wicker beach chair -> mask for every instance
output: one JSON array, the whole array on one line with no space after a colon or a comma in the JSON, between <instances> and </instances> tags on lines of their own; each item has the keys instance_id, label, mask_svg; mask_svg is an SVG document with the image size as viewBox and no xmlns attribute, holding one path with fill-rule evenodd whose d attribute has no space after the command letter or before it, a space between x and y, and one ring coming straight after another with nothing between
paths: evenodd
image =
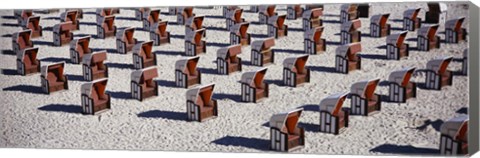
<instances>
[{"instance_id":1,"label":"wicker beach chair","mask_svg":"<svg viewBox=\"0 0 480 158\"><path fill-rule=\"evenodd\" d=\"M200 86L199 87L187 90L186 95L187 115L187 119L191 121L196 121L201 122L214 118L218 116L218 109L217 100L216 100L212 98L215 85L214 83L206 85Z\"/></svg>"},{"instance_id":2,"label":"wicker beach chair","mask_svg":"<svg viewBox=\"0 0 480 158\"><path fill-rule=\"evenodd\" d=\"M270 118L269 127L270 125L270 149L277 151L287 152L300 149L305 145L305 139L304 128L298 127L298 122L303 111L303 108L302 108L275 114Z\"/></svg>"},{"instance_id":3,"label":"wicker beach chair","mask_svg":"<svg viewBox=\"0 0 480 158\"><path fill-rule=\"evenodd\" d=\"M269 94L269 88L268 83L264 83L264 78L267 71L267 68L262 68L256 71L246 72L242 74L240 84L241 82L241 100L244 102L252 102L256 103L262 100L263 99L268 98Z\"/></svg>"},{"instance_id":4,"label":"wicker beach chair","mask_svg":"<svg viewBox=\"0 0 480 158\"><path fill-rule=\"evenodd\" d=\"M87 114L96 115L107 111L112 108L111 107L110 95L105 93L108 80L107 78L103 78L103 79L96 80L88 83L82 84L81 89L81 96L82 110L83 114Z\"/></svg>"},{"instance_id":5,"label":"wicker beach chair","mask_svg":"<svg viewBox=\"0 0 480 158\"><path fill-rule=\"evenodd\" d=\"M288 86L295 87L296 87L303 84L304 83L309 83L310 81L310 69L306 68L306 65L309 55L300 55L302 56L293 57L289 57L284 60L283 63L284 68L283 69L283 84Z\"/></svg>"}]
</instances>

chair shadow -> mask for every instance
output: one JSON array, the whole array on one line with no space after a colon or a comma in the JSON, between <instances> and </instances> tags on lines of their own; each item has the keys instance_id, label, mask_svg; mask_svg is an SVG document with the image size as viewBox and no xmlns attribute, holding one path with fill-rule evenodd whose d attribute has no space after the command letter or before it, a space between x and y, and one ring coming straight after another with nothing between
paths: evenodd
<instances>
[{"instance_id":1,"label":"chair shadow","mask_svg":"<svg viewBox=\"0 0 480 158\"><path fill-rule=\"evenodd\" d=\"M214 19L224 19L226 18L220 15L205 15L205 18Z\"/></svg>"},{"instance_id":2,"label":"chair shadow","mask_svg":"<svg viewBox=\"0 0 480 158\"><path fill-rule=\"evenodd\" d=\"M267 38L268 36L269 35L261 34L256 34L252 33L249 35L253 38Z\"/></svg>"},{"instance_id":3,"label":"chair shadow","mask_svg":"<svg viewBox=\"0 0 480 158\"><path fill-rule=\"evenodd\" d=\"M230 43L218 43L212 42L208 42L207 41L206 46L221 47L226 47L230 45Z\"/></svg>"},{"instance_id":4,"label":"chair shadow","mask_svg":"<svg viewBox=\"0 0 480 158\"><path fill-rule=\"evenodd\" d=\"M441 127L441 125L445 122L442 120L438 119L434 121L433 121L429 119L424 121L423 125L416 127L415 128L416 130L420 130L422 131L424 130L429 126L433 127L437 132L439 132Z\"/></svg>"},{"instance_id":5,"label":"chair shadow","mask_svg":"<svg viewBox=\"0 0 480 158\"><path fill-rule=\"evenodd\" d=\"M131 97L131 93L130 92L114 91L107 91L106 93L110 95L113 98L119 99L130 100L134 98Z\"/></svg>"},{"instance_id":6,"label":"chair shadow","mask_svg":"<svg viewBox=\"0 0 480 158\"><path fill-rule=\"evenodd\" d=\"M33 44L36 45L53 46L53 42L47 41L33 41ZM64 46L68 45L66 44L64 45L62 46Z\"/></svg>"},{"instance_id":7,"label":"chair shadow","mask_svg":"<svg viewBox=\"0 0 480 158\"><path fill-rule=\"evenodd\" d=\"M372 59L384 60L388 60L385 55L371 54L360 54L361 58Z\"/></svg>"},{"instance_id":8,"label":"chair shadow","mask_svg":"<svg viewBox=\"0 0 480 158\"><path fill-rule=\"evenodd\" d=\"M338 20L323 20L323 23L330 23L335 24L339 24L342 23Z\"/></svg>"},{"instance_id":9,"label":"chair shadow","mask_svg":"<svg viewBox=\"0 0 480 158\"><path fill-rule=\"evenodd\" d=\"M203 74L217 74L217 69L211 68L202 68L198 67L197 69Z\"/></svg>"},{"instance_id":10,"label":"chair shadow","mask_svg":"<svg viewBox=\"0 0 480 158\"><path fill-rule=\"evenodd\" d=\"M84 81L84 80L83 76L79 75L68 74L66 75L69 81Z\"/></svg>"},{"instance_id":11,"label":"chair shadow","mask_svg":"<svg viewBox=\"0 0 480 158\"><path fill-rule=\"evenodd\" d=\"M181 51L172 51L162 50L158 50L154 52L154 54L163 55L174 56L181 55L185 55L185 53Z\"/></svg>"},{"instance_id":12,"label":"chair shadow","mask_svg":"<svg viewBox=\"0 0 480 158\"><path fill-rule=\"evenodd\" d=\"M115 17L115 20L119 20L132 21L138 21L136 18L132 17Z\"/></svg>"},{"instance_id":13,"label":"chair shadow","mask_svg":"<svg viewBox=\"0 0 480 158\"><path fill-rule=\"evenodd\" d=\"M382 45L375 48L379 49L387 49L387 45Z\"/></svg>"},{"instance_id":14,"label":"chair shadow","mask_svg":"<svg viewBox=\"0 0 480 158\"><path fill-rule=\"evenodd\" d=\"M17 70L11 69L2 69L2 74L11 76L15 75L19 75L18 74Z\"/></svg>"},{"instance_id":15,"label":"chair shadow","mask_svg":"<svg viewBox=\"0 0 480 158\"><path fill-rule=\"evenodd\" d=\"M97 23L93 22L80 22L79 25L93 26L97 26ZM84 14L85 14L85 13L84 12Z\"/></svg>"},{"instance_id":16,"label":"chair shadow","mask_svg":"<svg viewBox=\"0 0 480 158\"><path fill-rule=\"evenodd\" d=\"M338 46L342 44L340 42L332 41L327 41L325 42L327 46L330 45L334 45Z\"/></svg>"},{"instance_id":17,"label":"chair shadow","mask_svg":"<svg viewBox=\"0 0 480 158\"><path fill-rule=\"evenodd\" d=\"M50 104L38 108L38 110L44 111L55 112L75 113L82 113L82 107L77 105L72 105L54 104Z\"/></svg>"},{"instance_id":18,"label":"chair shadow","mask_svg":"<svg viewBox=\"0 0 480 158\"><path fill-rule=\"evenodd\" d=\"M20 27L20 25L19 24L11 23L2 23L1 27L2 26L7 27Z\"/></svg>"},{"instance_id":19,"label":"chair shadow","mask_svg":"<svg viewBox=\"0 0 480 158\"><path fill-rule=\"evenodd\" d=\"M463 114L468 114L468 108L467 107L464 107L460 108L460 109L456 111L456 113Z\"/></svg>"},{"instance_id":20,"label":"chair shadow","mask_svg":"<svg viewBox=\"0 0 480 158\"><path fill-rule=\"evenodd\" d=\"M265 151L268 151L270 143L269 140L262 139L256 138L251 138L236 136L226 136L219 139L213 141L211 142L218 145L229 146L236 146L254 149Z\"/></svg>"},{"instance_id":21,"label":"chair shadow","mask_svg":"<svg viewBox=\"0 0 480 158\"><path fill-rule=\"evenodd\" d=\"M288 28L288 31L299 32L304 32L303 28Z\"/></svg>"},{"instance_id":22,"label":"chair shadow","mask_svg":"<svg viewBox=\"0 0 480 158\"><path fill-rule=\"evenodd\" d=\"M53 27L43 27L43 31L48 31L53 32Z\"/></svg>"},{"instance_id":23,"label":"chair shadow","mask_svg":"<svg viewBox=\"0 0 480 158\"><path fill-rule=\"evenodd\" d=\"M5 34L0 37L8 38L11 38L12 36L12 34Z\"/></svg>"},{"instance_id":24,"label":"chair shadow","mask_svg":"<svg viewBox=\"0 0 480 158\"><path fill-rule=\"evenodd\" d=\"M169 87L176 88L176 85L174 81L162 80L156 80L157 84L160 86L165 87Z\"/></svg>"},{"instance_id":25,"label":"chair shadow","mask_svg":"<svg viewBox=\"0 0 480 158\"><path fill-rule=\"evenodd\" d=\"M1 16L2 19L15 20L16 20L16 17L14 16Z\"/></svg>"},{"instance_id":26,"label":"chair shadow","mask_svg":"<svg viewBox=\"0 0 480 158\"><path fill-rule=\"evenodd\" d=\"M42 18L42 20L56 20L60 21L61 20L60 17L45 17L47 18Z\"/></svg>"},{"instance_id":27,"label":"chair shadow","mask_svg":"<svg viewBox=\"0 0 480 158\"><path fill-rule=\"evenodd\" d=\"M298 127L303 127L305 131L314 132L319 132L320 128L320 126L316 124L309 123L299 122L298 125Z\"/></svg>"},{"instance_id":28,"label":"chair shadow","mask_svg":"<svg viewBox=\"0 0 480 158\"><path fill-rule=\"evenodd\" d=\"M46 57L48 58L44 58L40 59L40 61L51 62L69 62L70 60L66 58L58 57Z\"/></svg>"},{"instance_id":29,"label":"chair shadow","mask_svg":"<svg viewBox=\"0 0 480 158\"><path fill-rule=\"evenodd\" d=\"M185 35L174 34L170 34L171 39L172 38L185 39Z\"/></svg>"},{"instance_id":30,"label":"chair shadow","mask_svg":"<svg viewBox=\"0 0 480 158\"><path fill-rule=\"evenodd\" d=\"M116 49L112 48L91 48L92 52L102 51L106 51L108 53L112 53L121 54L119 53L118 53Z\"/></svg>"},{"instance_id":31,"label":"chair shadow","mask_svg":"<svg viewBox=\"0 0 480 158\"><path fill-rule=\"evenodd\" d=\"M415 42L417 41L417 38L410 38L406 39L406 41Z\"/></svg>"},{"instance_id":32,"label":"chair shadow","mask_svg":"<svg viewBox=\"0 0 480 158\"><path fill-rule=\"evenodd\" d=\"M340 17L340 15L336 14L324 14L321 16L328 17Z\"/></svg>"},{"instance_id":33,"label":"chair shadow","mask_svg":"<svg viewBox=\"0 0 480 158\"><path fill-rule=\"evenodd\" d=\"M226 28L220 27L207 26L206 29L208 30L223 31L228 31Z\"/></svg>"},{"instance_id":34,"label":"chair shadow","mask_svg":"<svg viewBox=\"0 0 480 158\"><path fill-rule=\"evenodd\" d=\"M3 89L3 91L17 91L26 93L39 94L44 94L41 87L30 85L18 85L9 87Z\"/></svg>"},{"instance_id":35,"label":"chair shadow","mask_svg":"<svg viewBox=\"0 0 480 158\"><path fill-rule=\"evenodd\" d=\"M7 55L16 55L16 53L12 50L2 50L2 54Z\"/></svg>"},{"instance_id":36,"label":"chair shadow","mask_svg":"<svg viewBox=\"0 0 480 158\"><path fill-rule=\"evenodd\" d=\"M241 95L235 94L218 93L217 93L214 93L214 95L212 97L218 100L228 99L233 101L236 102L241 102Z\"/></svg>"},{"instance_id":37,"label":"chair shadow","mask_svg":"<svg viewBox=\"0 0 480 158\"><path fill-rule=\"evenodd\" d=\"M390 29L393 31L404 31L404 29L400 27L391 27Z\"/></svg>"},{"instance_id":38,"label":"chair shadow","mask_svg":"<svg viewBox=\"0 0 480 158\"><path fill-rule=\"evenodd\" d=\"M170 111L150 110L152 111L147 111L137 114L138 117L145 118L160 118L172 120L179 121L187 121L186 117L187 119L186 113Z\"/></svg>"},{"instance_id":39,"label":"chair shadow","mask_svg":"<svg viewBox=\"0 0 480 158\"><path fill-rule=\"evenodd\" d=\"M425 155L438 155L439 152L438 149L426 148L422 148L416 147L409 145L403 145L387 144L383 144L381 145L376 147L368 151L373 152L375 152L393 154L405 154L416 155L420 154Z\"/></svg>"},{"instance_id":40,"label":"chair shadow","mask_svg":"<svg viewBox=\"0 0 480 158\"><path fill-rule=\"evenodd\" d=\"M85 34L81 33L83 34L74 34L74 37L81 37L90 36L90 37L95 39L98 38L97 35L91 34Z\"/></svg>"},{"instance_id":41,"label":"chair shadow","mask_svg":"<svg viewBox=\"0 0 480 158\"><path fill-rule=\"evenodd\" d=\"M403 24L403 19L392 19L388 21L397 22L402 22Z\"/></svg>"},{"instance_id":42,"label":"chair shadow","mask_svg":"<svg viewBox=\"0 0 480 158\"><path fill-rule=\"evenodd\" d=\"M273 80L265 79L265 82L269 84L273 84L281 87L286 86L284 85L282 80Z\"/></svg>"},{"instance_id":43,"label":"chair shadow","mask_svg":"<svg viewBox=\"0 0 480 158\"><path fill-rule=\"evenodd\" d=\"M303 108L304 111L309 111L318 112L319 110L319 105L317 104L308 104L300 106L297 108Z\"/></svg>"},{"instance_id":44,"label":"chair shadow","mask_svg":"<svg viewBox=\"0 0 480 158\"><path fill-rule=\"evenodd\" d=\"M335 67L331 67L317 66L309 66L309 68L313 71L325 72L332 73L340 73L335 70Z\"/></svg>"},{"instance_id":45,"label":"chair shadow","mask_svg":"<svg viewBox=\"0 0 480 158\"><path fill-rule=\"evenodd\" d=\"M306 54L304 50L299 50L283 49L274 49L272 50L276 53L283 53L298 54Z\"/></svg>"},{"instance_id":46,"label":"chair shadow","mask_svg":"<svg viewBox=\"0 0 480 158\"><path fill-rule=\"evenodd\" d=\"M96 15L96 12L88 11L90 12L83 12L83 14L89 14Z\"/></svg>"},{"instance_id":47,"label":"chair shadow","mask_svg":"<svg viewBox=\"0 0 480 158\"><path fill-rule=\"evenodd\" d=\"M107 63L104 65L106 65L110 68L126 69L133 69L133 64L119 63Z\"/></svg>"}]
</instances>

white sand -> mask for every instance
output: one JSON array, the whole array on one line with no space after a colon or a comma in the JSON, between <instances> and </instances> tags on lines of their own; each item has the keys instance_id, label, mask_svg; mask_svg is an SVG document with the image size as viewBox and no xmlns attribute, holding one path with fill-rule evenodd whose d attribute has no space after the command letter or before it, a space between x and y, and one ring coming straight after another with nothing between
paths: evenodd
<instances>
[{"instance_id":1,"label":"white sand","mask_svg":"<svg viewBox=\"0 0 480 158\"><path fill-rule=\"evenodd\" d=\"M199 66L202 72L202 83L207 84L215 81L215 98L219 99L219 117L200 123L186 121L185 89L174 87L174 62L183 57L184 36L184 26L169 24L168 29L175 38L171 38L171 44L155 47L157 53L159 77L159 96L142 102L129 99L132 54L123 55L115 53L115 38L102 39L94 39L90 46L96 50L105 49L111 50L108 56L110 74L107 90L113 97L111 103L113 109L99 116L81 115L80 85L84 83L81 76L81 65L67 64L65 71L69 78L69 90L49 95L40 94L40 74L23 77L16 74L15 55L1 53L0 58L1 67L4 71L0 77L2 86L0 110L0 147L54 148L154 150L181 151L250 152L268 152L269 142L269 128L267 124L271 115L306 105L299 125L306 128L306 146L294 153L335 154L362 154L417 153L436 154L439 144L441 123L459 114L457 110L468 107L468 80L466 76L454 76L453 86L444 87L441 91L418 89L417 99L413 99L404 104L382 102L382 111L371 117L350 116L350 127L343 133L337 136L318 132L319 114L316 107L323 98L336 92L348 92L352 83L366 79L379 78L383 81L387 80L391 71L413 66L423 70L428 60L445 55L451 55L455 58L462 58L463 49L468 47L468 43L452 44L442 44L441 49L425 52L412 51L407 59L398 61L379 59L385 57L385 48L376 48L385 45L385 38L362 37L363 54L374 58L363 57L362 62L362 70L347 75L325 71L329 70L333 71L336 45L328 44L326 53L310 56L307 66L312 67L311 82L302 87L292 88L270 84L270 98L260 103L239 103L241 73L236 73L229 76L216 74L216 49L229 42L229 32L225 30L225 21L221 16L222 8L208 9L194 8L196 15L207 15L204 25L208 27L206 40L208 44L206 55L201 55ZM302 54L303 50L303 35L300 18L296 20L286 20L290 29L287 37L276 40L276 49L287 50L275 54L275 64L268 66L266 78L268 82L281 83L283 59ZM370 14L391 13L389 23L395 28L401 28L403 11L410 8L420 7L427 8L425 3L374 3ZM325 5L324 22L325 30L323 36L329 42L338 43L340 38L339 9L340 5L336 4ZM41 49L38 58L42 60L42 64L69 59L68 46L58 47L42 44L36 44ZM17 24L15 19L1 18L1 33L0 44L1 50L11 50L11 34L22 29L9 24ZM96 33L94 9L85 9L80 31L73 32L77 36ZM118 28L130 26L141 28L142 22L133 20L134 10L122 10L115 23ZM468 17L468 10L458 3L448 3L448 18ZM59 13L37 14L42 16L41 25L46 29L60 22ZM248 33L266 35L267 25L251 24ZM52 42L52 31L44 31L43 38L33 39L37 42ZM250 62L250 47L244 47L240 56L246 63ZM149 40L148 32L136 31L134 36L141 41ZM369 19L362 17L362 33L369 34ZM244 13L243 17L248 21L257 21L258 17L257 13ZM388 86L382 85L377 88L377 94L388 95ZM448 70L457 71L461 69L461 62L452 62ZM411 79L423 84L426 74L420 73ZM176 16L161 14L160 19L176 22ZM1 10L0 15L12 17L13 10ZM244 65L244 72L260 68L248 65ZM277 12L286 13L285 6L277 6ZM416 37L416 31L408 33L407 39ZM416 47L416 41L406 41L412 47ZM425 9L418 15L424 19ZM440 25L439 33L444 31L444 26ZM350 101L346 100L344 106L349 107ZM163 13L168 11L166 7L161 7ZM392 29L393 34L401 31ZM438 33L443 40L445 35ZM468 29L468 20L464 25ZM260 39L256 35L252 40Z\"/></svg>"}]
</instances>

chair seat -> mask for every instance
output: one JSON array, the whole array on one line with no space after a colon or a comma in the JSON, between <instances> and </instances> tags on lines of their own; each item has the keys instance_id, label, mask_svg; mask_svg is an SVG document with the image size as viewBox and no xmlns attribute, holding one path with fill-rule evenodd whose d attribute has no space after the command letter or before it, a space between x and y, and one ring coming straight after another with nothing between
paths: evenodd
<instances>
[{"instance_id":1,"label":"chair seat","mask_svg":"<svg viewBox=\"0 0 480 158\"><path fill-rule=\"evenodd\" d=\"M288 135L288 141L292 141L297 140L301 137L297 135Z\"/></svg>"},{"instance_id":2,"label":"chair seat","mask_svg":"<svg viewBox=\"0 0 480 158\"><path fill-rule=\"evenodd\" d=\"M57 81L55 82L49 82L50 87L55 86L55 87L58 86L62 85L65 83L61 81Z\"/></svg>"},{"instance_id":3,"label":"chair seat","mask_svg":"<svg viewBox=\"0 0 480 158\"><path fill-rule=\"evenodd\" d=\"M94 102L95 106L103 105L107 103L108 101L108 99L100 99L96 100L95 104Z\"/></svg>"},{"instance_id":4,"label":"chair seat","mask_svg":"<svg viewBox=\"0 0 480 158\"><path fill-rule=\"evenodd\" d=\"M213 111L213 107L207 106L205 106L201 108L201 112L206 112Z\"/></svg>"}]
</instances>

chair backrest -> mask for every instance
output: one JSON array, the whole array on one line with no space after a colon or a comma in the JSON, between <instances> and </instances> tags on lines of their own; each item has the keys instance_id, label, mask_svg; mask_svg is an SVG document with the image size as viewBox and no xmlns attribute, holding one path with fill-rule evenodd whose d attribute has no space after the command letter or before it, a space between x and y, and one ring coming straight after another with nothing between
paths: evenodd
<instances>
[{"instance_id":1,"label":"chair backrest","mask_svg":"<svg viewBox=\"0 0 480 158\"><path fill-rule=\"evenodd\" d=\"M83 53L90 53L89 44L90 40L90 36L88 36L81 38L77 39L77 43L76 48L77 51Z\"/></svg>"},{"instance_id":2,"label":"chair backrest","mask_svg":"<svg viewBox=\"0 0 480 158\"><path fill-rule=\"evenodd\" d=\"M270 127L276 128L280 130L285 133L290 134L294 134L296 129L297 129L297 125L302 112L303 112L303 108L300 108L286 112L284 112L277 114L273 115L270 119L269 126L270 124Z\"/></svg>"},{"instance_id":3,"label":"chair backrest","mask_svg":"<svg viewBox=\"0 0 480 158\"><path fill-rule=\"evenodd\" d=\"M324 28L323 26L319 26L321 27L316 27L306 31L305 32L304 37L305 35L305 39L309 39L313 41L318 42L322 39L321 38Z\"/></svg>"},{"instance_id":4,"label":"chair backrest","mask_svg":"<svg viewBox=\"0 0 480 158\"><path fill-rule=\"evenodd\" d=\"M375 15L370 18L370 23L378 24L379 26L383 28L386 27L387 22L390 14L388 13L386 14L381 14Z\"/></svg>"},{"instance_id":5,"label":"chair backrest","mask_svg":"<svg viewBox=\"0 0 480 158\"><path fill-rule=\"evenodd\" d=\"M406 36L408 32L409 31L404 31L398 34L395 34L389 35L386 39L387 44L391 44L396 46L397 47L401 47L403 44L405 40Z\"/></svg>"},{"instance_id":6,"label":"chair backrest","mask_svg":"<svg viewBox=\"0 0 480 158\"><path fill-rule=\"evenodd\" d=\"M435 40L436 38L437 31L439 27L439 25L437 24L434 25L422 27L419 29L417 34L420 36L427 38L430 40Z\"/></svg>"},{"instance_id":7,"label":"chair backrest","mask_svg":"<svg viewBox=\"0 0 480 158\"><path fill-rule=\"evenodd\" d=\"M27 28L34 30L35 30L35 31L40 29L40 25L39 24L40 20L40 16L32 16L28 18Z\"/></svg>"},{"instance_id":8,"label":"chair backrest","mask_svg":"<svg viewBox=\"0 0 480 158\"><path fill-rule=\"evenodd\" d=\"M342 24L341 26L341 30L344 31L350 32L355 31L361 27L362 26L361 23L360 19L356 19L354 20L348 21Z\"/></svg>"},{"instance_id":9,"label":"chair backrest","mask_svg":"<svg viewBox=\"0 0 480 158\"><path fill-rule=\"evenodd\" d=\"M44 66L44 70L43 74L46 75L45 78L50 81L55 82L57 82L64 74L64 62L58 62L60 63L56 63L48 65L45 68Z\"/></svg>"},{"instance_id":10,"label":"chair backrest","mask_svg":"<svg viewBox=\"0 0 480 158\"><path fill-rule=\"evenodd\" d=\"M279 28L283 28L285 22L286 16L286 14L281 14L283 15L275 15L269 18L268 21L271 24Z\"/></svg>"},{"instance_id":11,"label":"chair backrest","mask_svg":"<svg viewBox=\"0 0 480 158\"><path fill-rule=\"evenodd\" d=\"M405 18L406 18L410 19L414 21L416 20L419 13L421 9L422 8L416 8L414 9L409 9L405 11L404 12L403 14Z\"/></svg>"},{"instance_id":12,"label":"chair backrest","mask_svg":"<svg viewBox=\"0 0 480 158\"><path fill-rule=\"evenodd\" d=\"M158 9L154 9L156 10L150 10L149 13L149 17L148 15L149 20L153 21L154 23L160 21L160 10Z\"/></svg>"},{"instance_id":13,"label":"chair backrest","mask_svg":"<svg viewBox=\"0 0 480 158\"><path fill-rule=\"evenodd\" d=\"M20 49L27 48L25 47L30 46L31 38L31 30L25 30L18 32L18 36L16 40L17 43L20 47Z\"/></svg>"},{"instance_id":14,"label":"chair backrest","mask_svg":"<svg viewBox=\"0 0 480 158\"><path fill-rule=\"evenodd\" d=\"M123 40L128 43L130 44L134 44L135 43L134 36L135 29L132 27L128 27L130 28L126 28L124 31L123 36Z\"/></svg>"},{"instance_id":15,"label":"chair backrest","mask_svg":"<svg viewBox=\"0 0 480 158\"><path fill-rule=\"evenodd\" d=\"M186 17L190 17L193 16L193 7L184 7L183 12L182 10L182 14L186 15Z\"/></svg>"},{"instance_id":16,"label":"chair backrest","mask_svg":"<svg viewBox=\"0 0 480 158\"><path fill-rule=\"evenodd\" d=\"M389 76L389 80L390 82L394 82L404 87L408 85L412 76L412 75L416 68L414 67L409 67L411 68L406 68L401 70L393 71Z\"/></svg>"},{"instance_id":17,"label":"chair backrest","mask_svg":"<svg viewBox=\"0 0 480 158\"><path fill-rule=\"evenodd\" d=\"M65 16L65 21L73 21L71 22L76 23L78 12L77 10L69 10L71 11L66 11L66 16L65 14L66 18Z\"/></svg>"},{"instance_id":18,"label":"chair backrest","mask_svg":"<svg viewBox=\"0 0 480 158\"><path fill-rule=\"evenodd\" d=\"M32 64L36 61L38 52L39 49L37 48L28 48L24 50L23 55L24 53L22 60L23 61L25 65L34 65Z\"/></svg>"},{"instance_id":19,"label":"chair backrest","mask_svg":"<svg viewBox=\"0 0 480 158\"><path fill-rule=\"evenodd\" d=\"M261 40L253 41L251 45L251 47L253 50L262 51L267 50L274 46L275 44L275 38L271 37L272 38L269 38Z\"/></svg>"},{"instance_id":20,"label":"chair backrest","mask_svg":"<svg viewBox=\"0 0 480 158\"><path fill-rule=\"evenodd\" d=\"M323 99L322 100L319 105L320 109L320 111L326 111L330 112L330 114L334 116L338 116L338 112L339 113L346 98L348 94L349 93L338 93L329 96Z\"/></svg>"},{"instance_id":21,"label":"chair backrest","mask_svg":"<svg viewBox=\"0 0 480 158\"><path fill-rule=\"evenodd\" d=\"M445 23L445 28L447 29L451 29L458 32L459 31L462 29L462 25L465 19L465 17L460 17L462 18L452 19L450 20Z\"/></svg>"},{"instance_id":22,"label":"chair backrest","mask_svg":"<svg viewBox=\"0 0 480 158\"><path fill-rule=\"evenodd\" d=\"M105 16L104 21L104 23L103 23L105 27L109 30L113 30L114 28L114 24L115 16L113 15L109 15L111 16Z\"/></svg>"},{"instance_id":23,"label":"chair backrest","mask_svg":"<svg viewBox=\"0 0 480 158\"><path fill-rule=\"evenodd\" d=\"M302 56L292 57L286 58L283 62L283 66L288 69L296 73L301 74L305 74L307 70L306 70L305 66L308 59L309 55L300 55Z\"/></svg>"}]
</instances>

